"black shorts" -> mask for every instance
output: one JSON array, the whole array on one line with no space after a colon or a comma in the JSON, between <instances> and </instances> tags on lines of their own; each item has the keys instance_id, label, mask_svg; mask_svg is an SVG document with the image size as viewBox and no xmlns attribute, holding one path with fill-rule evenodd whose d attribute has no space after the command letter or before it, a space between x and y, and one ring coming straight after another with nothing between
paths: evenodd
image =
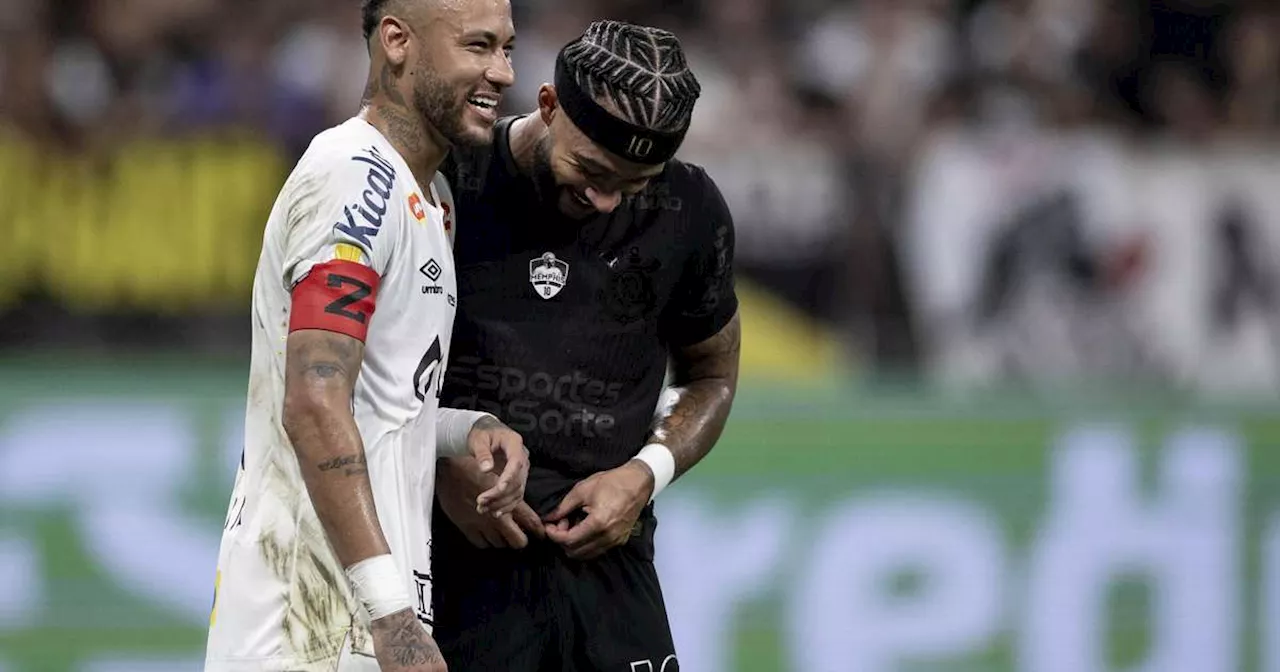
<instances>
[{"instance_id":1,"label":"black shorts","mask_svg":"<svg viewBox=\"0 0 1280 672\"><path fill-rule=\"evenodd\" d=\"M474 548L437 506L433 523L433 589L434 635L452 672L675 672L679 670L653 557L655 520L648 506L629 542L590 561L571 561L554 542L532 540L524 550Z\"/></svg>"}]
</instances>

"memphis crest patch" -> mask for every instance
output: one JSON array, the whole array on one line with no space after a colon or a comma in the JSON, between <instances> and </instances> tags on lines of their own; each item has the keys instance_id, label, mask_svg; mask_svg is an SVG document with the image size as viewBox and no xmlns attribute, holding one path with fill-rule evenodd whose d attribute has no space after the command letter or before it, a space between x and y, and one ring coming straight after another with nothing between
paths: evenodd
<instances>
[{"instance_id":1,"label":"memphis crest patch","mask_svg":"<svg viewBox=\"0 0 1280 672\"><path fill-rule=\"evenodd\" d=\"M569 271L569 266L566 262L559 260L552 252L546 252L542 255L530 261L530 281L539 297L546 299L550 299L556 296L567 283Z\"/></svg>"}]
</instances>

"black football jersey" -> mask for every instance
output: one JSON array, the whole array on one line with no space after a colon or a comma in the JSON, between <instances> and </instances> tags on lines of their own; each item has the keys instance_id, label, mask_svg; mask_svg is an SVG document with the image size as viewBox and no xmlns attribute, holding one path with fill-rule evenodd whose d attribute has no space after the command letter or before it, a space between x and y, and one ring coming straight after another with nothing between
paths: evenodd
<instances>
[{"instance_id":1,"label":"black football jersey","mask_svg":"<svg viewBox=\"0 0 1280 672\"><path fill-rule=\"evenodd\" d=\"M720 331L738 310L732 269L734 236L732 218L718 188L701 168L673 160L641 193L626 199L612 214L572 221L539 197L533 180L518 173L507 141L512 117L498 121L491 149L452 156L443 168L453 188L456 211L455 258L459 296L456 321L440 405L489 411L522 435L532 457L527 501L545 515L574 483L588 475L622 465L642 447L649 434L667 370L669 349L703 341Z\"/></svg>"}]
</instances>

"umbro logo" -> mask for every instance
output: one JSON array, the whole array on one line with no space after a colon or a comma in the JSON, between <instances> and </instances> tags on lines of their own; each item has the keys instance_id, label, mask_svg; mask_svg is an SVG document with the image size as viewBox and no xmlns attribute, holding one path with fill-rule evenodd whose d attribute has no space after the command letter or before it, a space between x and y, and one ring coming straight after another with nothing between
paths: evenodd
<instances>
[{"instance_id":1,"label":"umbro logo","mask_svg":"<svg viewBox=\"0 0 1280 672\"><path fill-rule=\"evenodd\" d=\"M432 283L436 283L441 277L443 273L443 269L435 259L431 259L421 266L419 271L429 279ZM437 284L431 284L429 285L423 285L421 289L422 294L444 294L444 288Z\"/></svg>"}]
</instances>

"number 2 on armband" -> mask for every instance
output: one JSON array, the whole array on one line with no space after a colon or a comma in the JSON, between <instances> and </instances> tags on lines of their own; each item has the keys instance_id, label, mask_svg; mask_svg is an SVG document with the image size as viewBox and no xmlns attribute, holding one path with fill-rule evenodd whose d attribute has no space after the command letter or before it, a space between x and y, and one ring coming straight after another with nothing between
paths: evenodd
<instances>
[{"instance_id":1,"label":"number 2 on armband","mask_svg":"<svg viewBox=\"0 0 1280 672\"><path fill-rule=\"evenodd\" d=\"M348 276L331 273L327 275L327 285L331 288L337 289L347 286L355 287L350 292L337 298L325 307L324 312L352 319L360 324L365 324L367 320L366 315L360 312L348 309L348 307L357 304L371 295L372 291L371 286L359 280Z\"/></svg>"}]
</instances>

